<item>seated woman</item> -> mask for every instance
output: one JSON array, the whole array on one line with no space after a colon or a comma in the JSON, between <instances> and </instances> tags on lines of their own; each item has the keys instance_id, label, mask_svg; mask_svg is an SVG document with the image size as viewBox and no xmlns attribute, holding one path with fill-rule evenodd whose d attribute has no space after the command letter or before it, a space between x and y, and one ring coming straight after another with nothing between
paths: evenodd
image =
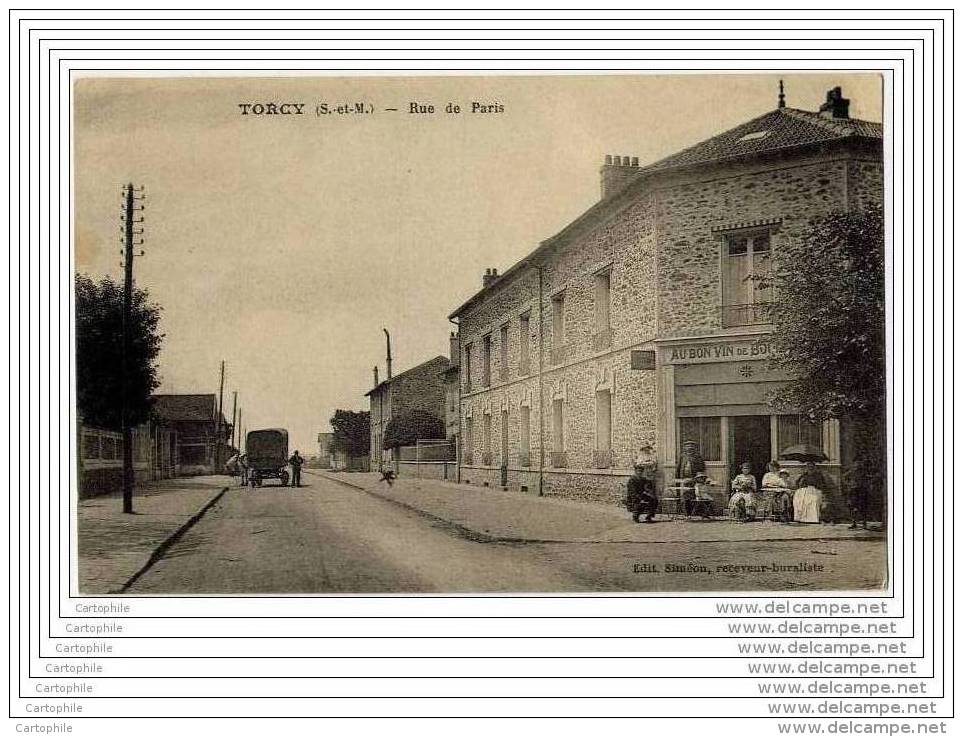
<instances>
[{"instance_id":1,"label":"seated woman","mask_svg":"<svg viewBox=\"0 0 963 737\"><path fill-rule=\"evenodd\" d=\"M729 507L730 517L742 521L749 521L755 519L757 506L756 497L756 480L752 473L752 469L750 463L744 463L741 468L741 472L732 481L731 485L732 491L729 501Z\"/></svg>"},{"instance_id":2,"label":"seated woman","mask_svg":"<svg viewBox=\"0 0 963 737\"><path fill-rule=\"evenodd\" d=\"M789 487L787 471L781 469L779 463L773 459L767 466L767 473L763 476L762 485L762 491L767 498L770 514L775 519L787 522L792 520L792 493Z\"/></svg>"},{"instance_id":3,"label":"seated woman","mask_svg":"<svg viewBox=\"0 0 963 737\"><path fill-rule=\"evenodd\" d=\"M821 510L823 503L823 494L826 484L824 476L816 467L814 462L810 461L806 463L805 470L797 480L797 489L793 496L794 520L798 522L816 523L820 522Z\"/></svg>"}]
</instances>

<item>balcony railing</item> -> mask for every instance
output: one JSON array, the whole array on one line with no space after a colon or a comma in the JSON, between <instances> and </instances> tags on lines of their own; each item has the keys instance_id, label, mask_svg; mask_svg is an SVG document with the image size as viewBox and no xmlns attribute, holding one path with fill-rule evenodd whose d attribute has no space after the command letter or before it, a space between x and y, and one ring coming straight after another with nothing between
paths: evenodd
<instances>
[{"instance_id":1,"label":"balcony railing","mask_svg":"<svg viewBox=\"0 0 963 737\"><path fill-rule=\"evenodd\" d=\"M733 327L768 324L771 320L772 302L761 302L752 304L724 305L722 309L722 319L723 327Z\"/></svg>"},{"instance_id":2,"label":"balcony railing","mask_svg":"<svg viewBox=\"0 0 963 737\"><path fill-rule=\"evenodd\" d=\"M486 452L482 454L482 466L493 466L493 452Z\"/></svg>"},{"instance_id":3,"label":"balcony railing","mask_svg":"<svg viewBox=\"0 0 963 737\"><path fill-rule=\"evenodd\" d=\"M596 469L607 469L612 467L613 459L613 454L611 450L593 450L593 464Z\"/></svg>"},{"instance_id":4,"label":"balcony railing","mask_svg":"<svg viewBox=\"0 0 963 737\"><path fill-rule=\"evenodd\" d=\"M531 467L531 456L530 452L518 452L518 465L522 467Z\"/></svg>"},{"instance_id":5,"label":"balcony railing","mask_svg":"<svg viewBox=\"0 0 963 737\"><path fill-rule=\"evenodd\" d=\"M567 453L563 451L552 451L550 454L550 463L553 468L567 468Z\"/></svg>"}]
</instances>

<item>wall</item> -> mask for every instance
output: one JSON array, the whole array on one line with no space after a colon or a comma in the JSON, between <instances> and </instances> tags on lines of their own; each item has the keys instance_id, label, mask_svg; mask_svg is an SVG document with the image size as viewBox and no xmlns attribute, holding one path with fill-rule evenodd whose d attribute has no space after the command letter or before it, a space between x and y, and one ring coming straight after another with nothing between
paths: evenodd
<instances>
[{"instance_id":1,"label":"wall","mask_svg":"<svg viewBox=\"0 0 963 737\"><path fill-rule=\"evenodd\" d=\"M462 344L473 344L471 392L463 394L463 419L473 417L473 453L462 466L462 479L473 484L501 485L501 411L508 409L508 488L539 492L538 468L541 461L545 468L541 493L613 502L621 501L625 482L641 443L656 441L656 373L631 369L631 350L648 346L655 333L655 236L653 199L645 196L615 217L575 234L566 246L549 253L541 262L541 304L539 300L539 269L532 266L507 282L494 285L478 304L460 317ZM612 457L596 469L596 390L612 391ZM610 327L607 335L600 334L595 322L595 275L602 269L610 272ZM552 403L556 397L564 400L566 468L551 468L553 446ZM530 339L531 375L519 375L519 314L531 310ZM531 450L528 467L521 464L520 417L522 403L531 408ZM564 291L565 340L559 343L552 334L552 298ZM490 332L493 339L492 387L482 388L482 338ZM500 325L509 323L508 379L500 380ZM492 415L491 459L484 458L483 430L485 414ZM565 346L562 361L552 365L553 344ZM543 374L538 378L540 334L544 336ZM469 450L468 438L462 437L463 454Z\"/></svg>"},{"instance_id":2,"label":"wall","mask_svg":"<svg viewBox=\"0 0 963 737\"><path fill-rule=\"evenodd\" d=\"M443 420L445 416L445 378L443 373L448 367L448 358L439 356L397 376L391 382L390 387L391 395L390 418L412 410L421 410L429 412Z\"/></svg>"},{"instance_id":3,"label":"wall","mask_svg":"<svg viewBox=\"0 0 963 737\"><path fill-rule=\"evenodd\" d=\"M121 433L87 426L78 426L78 486L80 499L121 492L123 484L123 442ZM135 483L142 483L161 478L169 478L176 474L169 455L171 432L168 428L145 425L134 428L132 432L133 446L133 466Z\"/></svg>"},{"instance_id":4,"label":"wall","mask_svg":"<svg viewBox=\"0 0 963 737\"><path fill-rule=\"evenodd\" d=\"M802 160L710 170L697 180L677 177L662 184L657 191L660 251L658 261L658 328L660 337L707 334L722 329L722 284L720 270L722 239L719 230L759 221L772 221L771 240L773 253L787 240L800 236L812 218L881 199L881 167L878 163L812 156Z\"/></svg>"},{"instance_id":5,"label":"wall","mask_svg":"<svg viewBox=\"0 0 963 737\"><path fill-rule=\"evenodd\" d=\"M381 463L380 440L391 418L408 411L419 410L429 412L443 421L446 416L446 387L447 381L445 373L449 366L449 360L443 356L438 356L415 367L395 376L388 382L382 382L381 386L370 394L371 456L376 468Z\"/></svg>"}]
</instances>

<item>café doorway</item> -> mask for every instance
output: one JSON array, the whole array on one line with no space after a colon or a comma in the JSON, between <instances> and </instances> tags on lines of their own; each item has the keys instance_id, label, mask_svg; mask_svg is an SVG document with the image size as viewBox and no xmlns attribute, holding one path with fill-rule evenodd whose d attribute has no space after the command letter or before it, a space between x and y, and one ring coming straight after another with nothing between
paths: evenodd
<instances>
[{"instance_id":1,"label":"caf\u00e9 doorway","mask_svg":"<svg viewBox=\"0 0 963 737\"><path fill-rule=\"evenodd\" d=\"M730 459L730 480L741 471L742 464L746 462L750 463L759 488L768 463L771 459L772 448L771 441L771 420L769 415L749 415L729 417Z\"/></svg>"}]
</instances>

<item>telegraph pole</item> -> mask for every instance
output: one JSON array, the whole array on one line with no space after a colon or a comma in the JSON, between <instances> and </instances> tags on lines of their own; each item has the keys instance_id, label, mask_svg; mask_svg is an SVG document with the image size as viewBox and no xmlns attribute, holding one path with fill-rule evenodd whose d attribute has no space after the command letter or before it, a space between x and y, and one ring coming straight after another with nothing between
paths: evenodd
<instances>
[{"instance_id":1,"label":"telegraph pole","mask_svg":"<svg viewBox=\"0 0 963 737\"><path fill-rule=\"evenodd\" d=\"M239 445L235 447L235 438L239 439L239 435L236 433L237 425L236 426L237 418L237 391L233 391L233 405L231 431L230 443L233 448L239 449Z\"/></svg>"},{"instance_id":2,"label":"telegraph pole","mask_svg":"<svg viewBox=\"0 0 963 737\"><path fill-rule=\"evenodd\" d=\"M225 363L222 359L220 369L220 381L217 410L218 414L216 425L215 446L215 472L219 472L222 463L221 452L221 438L223 431L223 391L225 368Z\"/></svg>"},{"instance_id":3,"label":"telegraph pole","mask_svg":"<svg viewBox=\"0 0 963 737\"><path fill-rule=\"evenodd\" d=\"M134 482L130 401L129 387L130 357L132 345L132 296L133 282L134 236L143 233L143 228L134 229L135 222L143 222L143 216L135 220L134 213L138 210L143 210L143 205L135 206L135 201L144 199L142 194L136 198L133 184L129 182L124 191L124 270L124 281L122 327L122 349L121 370L122 374L121 401L121 415L123 446L123 477L122 481L123 499L123 512L129 514L133 513L133 488ZM142 244L144 239L140 239L137 244Z\"/></svg>"}]
</instances>

